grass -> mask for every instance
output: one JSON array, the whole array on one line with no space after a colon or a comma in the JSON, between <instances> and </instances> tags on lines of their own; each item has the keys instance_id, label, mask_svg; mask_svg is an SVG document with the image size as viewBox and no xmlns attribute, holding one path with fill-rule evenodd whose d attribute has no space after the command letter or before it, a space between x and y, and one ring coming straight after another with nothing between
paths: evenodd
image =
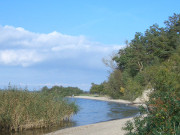
<instances>
[{"instance_id":1,"label":"grass","mask_svg":"<svg viewBox=\"0 0 180 135\"><path fill-rule=\"evenodd\" d=\"M77 111L77 106L73 103L70 104L65 101L57 96L56 97L52 94L53 95L47 94L42 93L44 92L32 92L21 90L22 91L18 90L10 89L12 90L0 90L0 130L19 131L26 130L24 129L41 128L51 126L55 124L58 124L65 120L68 120L71 116L71 115Z\"/></svg>"}]
</instances>

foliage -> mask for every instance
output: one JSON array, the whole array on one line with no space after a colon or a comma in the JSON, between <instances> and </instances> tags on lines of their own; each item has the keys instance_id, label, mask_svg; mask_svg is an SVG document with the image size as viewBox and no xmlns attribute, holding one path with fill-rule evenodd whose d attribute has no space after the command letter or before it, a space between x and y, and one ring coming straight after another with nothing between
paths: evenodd
<instances>
[{"instance_id":1,"label":"foliage","mask_svg":"<svg viewBox=\"0 0 180 135\"><path fill-rule=\"evenodd\" d=\"M51 88L47 88L49 87L45 86L40 90L43 92L47 94L56 95L58 95L62 97L75 95L75 96L83 93L84 92L80 89L76 87L68 87L58 86L54 86Z\"/></svg>"},{"instance_id":2,"label":"foliage","mask_svg":"<svg viewBox=\"0 0 180 135\"><path fill-rule=\"evenodd\" d=\"M120 70L114 70L113 73L111 73L108 79L108 82L104 82L99 85L97 84L92 83L92 85L90 91L91 94L95 94L104 95L106 94L112 97L113 98L119 98L121 94L122 96L124 93L124 88L122 86L122 74Z\"/></svg>"},{"instance_id":3,"label":"foliage","mask_svg":"<svg viewBox=\"0 0 180 135\"><path fill-rule=\"evenodd\" d=\"M119 98L121 94L122 95L125 93L122 93L122 74L120 70L114 70L114 72L109 75L111 76L109 76L107 84L105 86L108 91L107 90L107 94L113 98Z\"/></svg>"},{"instance_id":4,"label":"foliage","mask_svg":"<svg viewBox=\"0 0 180 135\"><path fill-rule=\"evenodd\" d=\"M141 116L134 119L134 122L128 122L125 128L128 132L129 135L176 135L180 134L180 14L175 14L165 22L165 27L159 27L156 23L152 26L143 33L136 33L134 39L124 48L119 50L118 54L113 57L113 60L116 62L117 66L110 75L107 82L104 86L106 93L113 98L121 98L130 100L134 100L136 97L140 96L143 90L148 87L154 89L154 92L150 95L150 99L147 103L147 109L142 107Z\"/></svg>"},{"instance_id":5,"label":"foliage","mask_svg":"<svg viewBox=\"0 0 180 135\"><path fill-rule=\"evenodd\" d=\"M103 91L103 93L108 95L114 98L121 98L130 100L134 100L134 99L142 94L143 90L147 88L147 86L151 86L150 81L155 74L161 64L171 58L177 50L180 45L180 14L175 14L171 17L169 17L169 20L165 21L165 27L160 27L156 24L153 25L143 33L137 32L133 40L129 44L128 41L126 47L119 50L118 54L112 58L116 64L118 68L113 68L113 70L105 84L99 84L104 86L103 89L99 89L98 93L102 93L99 91ZM99 86L95 86L93 92L98 87ZM156 83L161 80L155 80ZM124 88L123 93L121 88ZM150 69L154 68L154 70L150 70ZM151 71L152 74L149 74ZM173 63L169 63L170 65Z\"/></svg>"},{"instance_id":6,"label":"foliage","mask_svg":"<svg viewBox=\"0 0 180 135\"><path fill-rule=\"evenodd\" d=\"M71 104L64 100L59 96L54 94L46 94L43 92L30 92L26 90L21 90L14 88L10 88L7 90L0 90L0 130L7 130L16 131L33 128L38 128L45 127L60 123L64 120L68 119L71 115L77 111L77 106L73 103L71 103Z\"/></svg>"},{"instance_id":7,"label":"foliage","mask_svg":"<svg viewBox=\"0 0 180 135\"><path fill-rule=\"evenodd\" d=\"M125 96L121 98L127 99L132 101L136 99L138 96L142 94L142 87L138 82L131 78L130 77L127 81L126 85L126 89L124 95Z\"/></svg>"},{"instance_id":8,"label":"foliage","mask_svg":"<svg viewBox=\"0 0 180 135\"><path fill-rule=\"evenodd\" d=\"M93 83L90 85L92 85L90 89L90 94L96 94L100 95L105 94L104 87L104 85L102 84L98 85Z\"/></svg>"},{"instance_id":9,"label":"foliage","mask_svg":"<svg viewBox=\"0 0 180 135\"><path fill-rule=\"evenodd\" d=\"M134 119L134 123L129 121L126 125L125 130L127 130L129 135L137 135L141 134L152 135L176 135L180 134L180 47L178 47L176 52L165 62L160 65L153 66L149 68L146 74L149 74L149 79L154 89L154 94L153 92L149 100L151 101L147 102L148 113L144 107L141 112L147 115L144 117L141 116Z\"/></svg>"}]
</instances>

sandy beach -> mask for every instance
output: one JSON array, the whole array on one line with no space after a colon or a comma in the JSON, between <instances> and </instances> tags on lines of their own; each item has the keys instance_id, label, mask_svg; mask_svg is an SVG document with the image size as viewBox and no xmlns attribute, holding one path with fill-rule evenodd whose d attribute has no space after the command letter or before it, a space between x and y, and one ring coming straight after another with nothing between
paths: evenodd
<instances>
[{"instance_id":1,"label":"sandy beach","mask_svg":"<svg viewBox=\"0 0 180 135\"><path fill-rule=\"evenodd\" d=\"M127 100L115 99L111 99L108 97L100 97L86 96L74 96L74 98L82 98L86 99L99 100L103 101L114 102L127 104L131 104L132 102Z\"/></svg>"},{"instance_id":2,"label":"sandy beach","mask_svg":"<svg viewBox=\"0 0 180 135\"><path fill-rule=\"evenodd\" d=\"M124 118L126 119L122 119L110 121L104 122L93 124L83 126L68 128L60 130L47 134L48 135L123 135L127 132L124 130L122 130L122 126L123 128L125 124L127 122L125 121L132 120L132 118Z\"/></svg>"},{"instance_id":3,"label":"sandy beach","mask_svg":"<svg viewBox=\"0 0 180 135\"><path fill-rule=\"evenodd\" d=\"M82 98L87 99L98 100L112 102L121 103L129 105L132 105L138 107L138 106L143 105L144 107L144 104L145 106L144 101L142 101L142 100L138 98L136 100L138 101L131 101L119 99L111 99L108 97L99 97L85 96L74 96L74 98Z\"/></svg>"},{"instance_id":4,"label":"sandy beach","mask_svg":"<svg viewBox=\"0 0 180 135\"><path fill-rule=\"evenodd\" d=\"M68 128L60 130L47 134L48 135L123 135L127 132L123 130L122 127L124 127L126 122L129 120L131 120L134 118L126 118L122 119L116 120L104 122L93 124L83 126ZM111 99L107 97L100 97L82 96L76 96L73 98L80 98L96 100L106 101L110 102L123 103L129 105L135 105L137 106L141 104L134 104L133 102L125 100L118 99L118 100Z\"/></svg>"}]
</instances>

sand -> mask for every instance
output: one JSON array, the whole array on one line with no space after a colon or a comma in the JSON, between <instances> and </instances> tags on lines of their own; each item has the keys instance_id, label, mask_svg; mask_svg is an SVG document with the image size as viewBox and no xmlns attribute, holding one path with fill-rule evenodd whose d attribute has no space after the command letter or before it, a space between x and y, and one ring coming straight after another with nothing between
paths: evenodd
<instances>
[{"instance_id":1,"label":"sand","mask_svg":"<svg viewBox=\"0 0 180 135\"><path fill-rule=\"evenodd\" d=\"M131 120L134 118L125 118L123 119L116 120L104 122L93 124L83 126L68 128L60 130L47 134L48 135L123 135L127 132L121 128L124 127L126 122L129 120ZM133 105L138 106L143 104L140 103L136 104L130 101L118 99L118 100L111 99L107 97L99 97L81 96L76 96L73 98L82 98L95 100L99 100L111 102L122 103L129 105Z\"/></svg>"},{"instance_id":2,"label":"sand","mask_svg":"<svg viewBox=\"0 0 180 135\"><path fill-rule=\"evenodd\" d=\"M99 100L103 101L114 102L127 104L131 104L132 102L127 100L115 99L111 99L108 97L99 97L85 96L76 96L73 98L82 98L86 99Z\"/></svg>"},{"instance_id":3,"label":"sand","mask_svg":"<svg viewBox=\"0 0 180 135\"><path fill-rule=\"evenodd\" d=\"M122 103L128 105L136 106L137 107L142 105L142 106L146 107L147 106L143 103L145 102L143 101L138 98L136 98L140 100L132 101L125 100L119 99L111 99L108 97L99 97L85 96L76 96L73 98L82 98L87 99L98 100L111 102Z\"/></svg>"},{"instance_id":4,"label":"sand","mask_svg":"<svg viewBox=\"0 0 180 135\"><path fill-rule=\"evenodd\" d=\"M129 120L131 120L134 118L126 118L124 119L114 120L112 121L104 122L88 125L76 127L68 128L57 131L47 134L48 135L123 135L127 132L121 128L124 127L126 122Z\"/></svg>"}]
</instances>

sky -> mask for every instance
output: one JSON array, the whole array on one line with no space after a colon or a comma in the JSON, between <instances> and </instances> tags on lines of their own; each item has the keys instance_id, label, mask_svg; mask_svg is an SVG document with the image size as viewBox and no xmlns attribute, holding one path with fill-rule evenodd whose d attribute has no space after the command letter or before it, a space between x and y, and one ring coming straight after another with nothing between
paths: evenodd
<instances>
[{"instance_id":1,"label":"sky","mask_svg":"<svg viewBox=\"0 0 180 135\"><path fill-rule=\"evenodd\" d=\"M38 90L44 86L52 87L54 85L69 86L78 87L86 91L90 90L91 83L99 84L108 78L109 72L110 69L103 64L102 60L103 58L108 59L121 48L125 47L125 40L131 41L133 38L136 32L143 32L151 26L156 23L161 27L165 26L163 22L175 13L180 13L180 0L120 0L32 0L28 1L22 0L0 0L0 88L4 88L7 87L9 82L13 85L20 87L27 87L32 90Z\"/></svg>"}]
</instances>

